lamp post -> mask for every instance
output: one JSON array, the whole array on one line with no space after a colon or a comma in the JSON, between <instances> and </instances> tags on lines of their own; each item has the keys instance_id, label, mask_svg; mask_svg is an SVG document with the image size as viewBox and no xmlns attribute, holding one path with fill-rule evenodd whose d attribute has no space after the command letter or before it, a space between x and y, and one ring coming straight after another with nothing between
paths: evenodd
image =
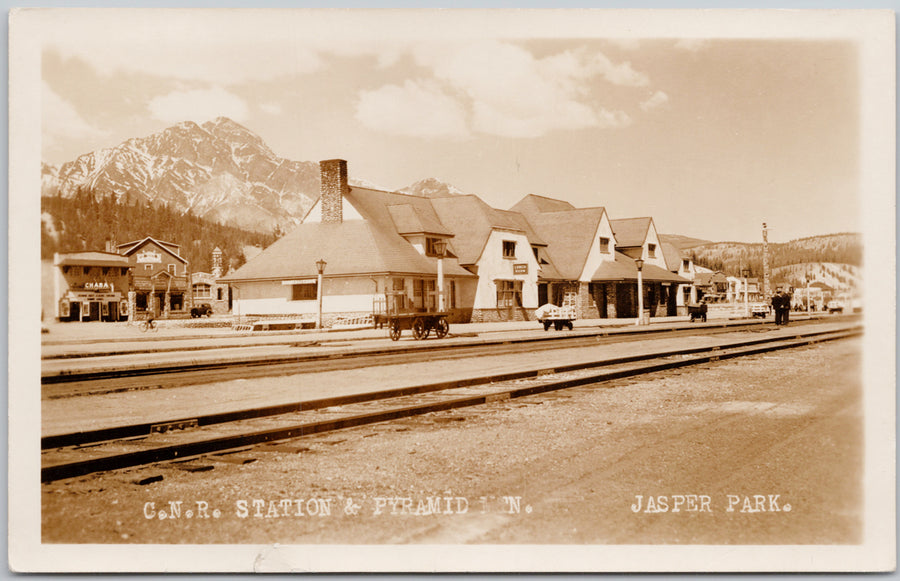
<instances>
[{"instance_id":1,"label":"lamp post","mask_svg":"<svg viewBox=\"0 0 900 581\"><path fill-rule=\"evenodd\" d=\"M807 313L810 314L811 312L811 279L808 275L806 281L806 289L807 309Z\"/></svg>"},{"instance_id":2,"label":"lamp post","mask_svg":"<svg viewBox=\"0 0 900 581\"><path fill-rule=\"evenodd\" d=\"M750 273L749 269L743 269L742 271L744 291L745 313L745 318L749 318L750 314L749 301L749 293L748 278Z\"/></svg>"},{"instance_id":3,"label":"lamp post","mask_svg":"<svg viewBox=\"0 0 900 581\"><path fill-rule=\"evenodd\" d=\"M322 329L322 318L323 278L324 269L327 263L324 259L319 259L316 264L318 274L317 279L317 312L316 329Z\"/></svg>"},{"instance_id":4,"label":"lamp post","mask_svg":"<svg viewBox=\"0 0 900 581\"><path fill-rule=\"evenodd\" d=\"M434 242L434 249L437 255L437 270L438 304L438 311L443 312L445 307L444 300L444 288L443 265L443 259L446 251L447 243L444 239L439 239Z\"/></svg>"},{"instance_id":5,"label":"lamp post","mask_svg":"<svg viewBox=\"0 0 900 581\"><path fill-rule=\"evenodd\" d=\"M643 298L642 275L642 269L644 261L639 258L634 261L637 268L637 281L638 303L638 309L636 325L643 325Z\"/></svg>"}]
</instances>

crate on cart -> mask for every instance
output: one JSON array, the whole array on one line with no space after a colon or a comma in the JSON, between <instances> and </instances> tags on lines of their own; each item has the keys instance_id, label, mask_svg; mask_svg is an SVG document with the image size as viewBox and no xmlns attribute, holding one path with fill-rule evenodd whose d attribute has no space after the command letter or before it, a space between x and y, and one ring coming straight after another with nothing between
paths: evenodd
<instances>
[{"instance_id":1,"label":"crate on cart","mask_svg":"<svg viewBox=\"0 0 900 581\"><path fill-rule=\"evenodd\" d=\"M573 330L573 321L577 319L577 310L576 306L577 296L576 292L565 292L562 306L550 304L544 305L537 310L535 314L538 321L542 324L545 331L553 326L555 330L561 330L565 328Z\"/></svg>"}]
</instances>

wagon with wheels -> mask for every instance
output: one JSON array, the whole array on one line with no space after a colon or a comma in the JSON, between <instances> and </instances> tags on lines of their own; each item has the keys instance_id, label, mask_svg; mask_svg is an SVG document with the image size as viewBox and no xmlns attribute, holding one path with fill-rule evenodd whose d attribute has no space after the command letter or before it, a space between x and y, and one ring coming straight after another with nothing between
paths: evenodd
<instances>
[{"instance_id":1,"label":"wagon with wheels","mask_svg":"<svg viewBox=\"0 0 900 581\"><path fill-rule=\"evenodd\" d=\"M404 330L410 330L416 340L426 339L433 332L435 337L439 339L444 338L449 332L448 312L434 311L423 311L407 308L405 296L398 293L389 293L376 299L373 310L373 321L376 328L387 327L391 339L397 342Z\"/></svg>"},{"instance_id":2,"label":"wagon with wheels","mask_svg":"<svg viewBox=\"0 0 900 581\"><path fill-rule=\"evenodd\" d=\"M690 322L694 322L696 320L701 320L706 323L707 319L708 305L704 302L700 302L702 303L690 304L688 306L688 312L690 316Z\"/></svg>"},{"instance_id":3,"label":"wagon with wheels","mask_svg":"<svg viewBox=\"0 0 900 581\"><path fill-rule=\"evenodd\" d=\"M413 337L418 340L425 339L433 332L436 338L441 339L449 333L449 324L446 318L447 313L426 312L422 313L416 313L385 315L383 324L388 327L390 338L395 341L399 339L403 330L411 330Z\"/></svg>"},{"instance_id":4,"label":"wagon with wheels","mask_svg":"<svg viewBox=\"0 0 900 581\"><path fill-rule=\"evenodd\" d=\"M566 293L561 307L553 304L544 304L535 311L535 318L542 324L545 331L549 330L551 326L556 330L561 330L565 329L572 330L574 326L573 321L577 319L577 315L575 303L576 299L575 293Z\"/></svg>"}]
</instances>

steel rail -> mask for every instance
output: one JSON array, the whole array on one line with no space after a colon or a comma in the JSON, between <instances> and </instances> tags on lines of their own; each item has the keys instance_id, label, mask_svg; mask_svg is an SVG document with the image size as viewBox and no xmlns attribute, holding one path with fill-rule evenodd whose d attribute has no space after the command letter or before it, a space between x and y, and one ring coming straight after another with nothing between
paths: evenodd
<instances>
[{"instance_id":1,"label":"steel rail","mask_svg":"<svg viewBox=\"0 0 900 581\"><path fill-rule=\"evenodd\" d=\"M653 359L662 359L676 354L683 355L690 351L694 356L688 359L662 361L628 369L602 372L578 378L501 390L493 393L455 397L442 401L409 406L272 429L215 438L46 466L41 468L41 482L47 482L99 472L206 455L264 443L429 413L483 404L493 401L515 398L705 363L808 345L815 343L857 336L862 333L861 327L838 331L820 332L797 336L773 338L748 342L739 346L729 345L654 354ZM620 363L641 361L641 355L634 358L619 358ZM398 393L405 390L396 390L395 398L418 392ZM571 369L560 367L551 371L559 373Z\"/></svg>"},{"instance_id":2,"label":"steel rail","mask_svg":"<svg viewBox=\"0 0 900 581\"><path fill-rule=\"evenodd\" d=\"M688 355L726 348L738 348L782 340L786 337L770 337L728 343L724 345L677 349L559 366L534 368L520 371L489 375L343 396L339 396L197 416L187 417L41 437L41 450L70 446L76 446L110 440L134 437L150 433L154 427L163 424L185 424L193 421L198 427L241 420L364 402L496 382L525 379L553 373L560 373L600 367L605 367L677 355ZM810 337L835 332L834 330L819 330L794 336L795 338ZM846 330L856 330L862 327L847 327Z\"/></svg>"},{"instance_id":3,"label":"steel rail","mask_svg":"<svg viewBox=\"0 0 900 581\"><path fill-rule=\"evenodd\" d=\"M553 348L566 348L578 341L587 341L620 337L632 339L658 335L670 337L674 334L693 335L720 329L727 331L757 327L767 322L727 322L693 327L674 327L662 329L611 329L596 331L558 333L549 335L542 332L533 336L486 339L461 343L438 343L418 342L414 344L395 345L349 351L308 354L223 359L209 362L193 362L81 371L63 371L53 374L42 374L41 385L48 385L182 373L209 372L244 367L252 368L285 366L326 361L344 360L356 358L414 354L475 348L543 343Z\"/></svg>"}]
</instances>

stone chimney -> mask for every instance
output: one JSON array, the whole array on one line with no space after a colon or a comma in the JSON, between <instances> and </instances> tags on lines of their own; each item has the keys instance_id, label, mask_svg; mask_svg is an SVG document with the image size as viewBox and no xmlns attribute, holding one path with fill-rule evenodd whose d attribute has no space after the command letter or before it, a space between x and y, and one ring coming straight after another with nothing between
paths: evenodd
<instances>
[{"instance_id":1,"label":"stone chimney","mask_svg":"<svg viewBox=\"0 0 900 581\"><path fill-rule=\"evenodd\" d=\"M339 159L320 161L321 179L321 223L342 223L342 198L349 190L348 182L347 161Z\"/></svg>"}]
</instances>

